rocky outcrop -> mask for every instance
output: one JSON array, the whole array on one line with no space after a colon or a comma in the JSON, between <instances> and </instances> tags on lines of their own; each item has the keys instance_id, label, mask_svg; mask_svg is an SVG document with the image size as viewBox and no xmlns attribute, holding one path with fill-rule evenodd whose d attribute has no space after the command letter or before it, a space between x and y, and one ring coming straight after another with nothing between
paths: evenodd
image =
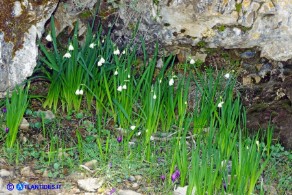
<instances>
[{"instance_id":1,"label":"rocky outcrop","mask_svg":"<svg viewBox=\"0 0 292 195\"><path fill-rule=\"evenodd\" d=\"M133 2L125 0L120 3L128 5L119 10L120 17L124 24L130 24L139 19L136 17L129 17L139 13L144 13L139 15L141 20L140 29L140 33L147 37L161 41L169 52L180 53L176 49L182 46L187 47L195 46L199 43L204 42L207 47L216 48L220 47L229 49L234 48L256 48L262 52L260 56L279 61L285 61L292 58L292 46L290 43L292 39L292 1L288 0L231 0L227 1L217 0L163 0L155 1L156 5L150 0L140 0L135 3L135 6L131 6ZM158 23L161 26L154 31L153 26L157 26ZM125 33L119 32L115 33L125 36Z\"/></svg>"},{"instance_id":2,"label":"rocky outcrop","mask_svg":"<svg viewBox=\"0 0 292 195\"><path fill-rule=\"evenodd\" d=\"M49 1L36 1L31 2L27 1L17 1L5 0L0 2L1 11L0 16L0 93L1 97L8 88L13 87L21 82L31 75L35 66L38 53L38 48L36 42L37 37L42 37L45 23L50 17L56 7L58 2L57 0Z\"/></svg>"}]
</instances>

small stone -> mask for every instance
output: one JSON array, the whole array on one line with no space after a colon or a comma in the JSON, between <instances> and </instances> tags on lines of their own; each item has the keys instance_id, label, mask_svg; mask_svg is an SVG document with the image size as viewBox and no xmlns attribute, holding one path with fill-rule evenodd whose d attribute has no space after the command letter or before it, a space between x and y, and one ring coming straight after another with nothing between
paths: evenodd
<instances>
[{"instance_id":1,"label":"small stone","mask_svg":"<svg viewBox=\"0 0 292 195\"><path fill-rule=\"evenodd\" d=\"M13 175L13 172L9 171L5 169L1 169L0 172L0 177L8 177Z\"/></svg>"},{"instance_id":2,"label":"small stone","mask_svg":"<svg viewBox=\"0 0 292 195\"><path fill-rule=\"evenodd\" d=\"M144 178L140 175L136 175L135 177L137 181L143 180L141 179Z\"/></svg>"},{"instance_id":3,"label":"small stone","mask_svg":"<svg viewBox=\"0 0 292 195\"><path fill-rule=\"evenodd\" d=\"M256 53L252 51L247 51L241 54L240 55L241 58L245 59L249 59L255 57L255 55Z\"/></svg>"},{"instance_id":4,"label":"small stone","mask_svg":"<svg viewBox=\"0 0 292 195\"><path fill-rule=\"evenodd\" d=\"M78 187L88 192L94 192L103 185L104 181L103 179L99 178L89 178L80 180L77 181Z\"/></svg>"},{"instance_id":5,"label":"small stone","mask_svg":"<svg viewBox=\"0 0 292 195\"><path fill-rule=\"evenodd\" d=\"M53 111L48 110L43 112L45 113L45 119L51 120L55 118L55 115L51 112Z\"/></svg>"},{"instance_id":6,"label":"small stone","mask_svg":"<svg viewBox=\"0 0 292 195\"><path fill-rule=\"evenodd\" d=\"M48 172L49 171L45 170L42 175L42 177L48 177Z\"/></svg>"},{"instance_id":7,"label":"small stone","mask_svg":"<svg viewBox=\"0 0 292 195\"><path fill-rule=\"evenodd\" d=\"M141 194L131 190L118 190L118 195L143 195Z\"/></svg>"},{"instance_id":8,"label":"small stone","mask_svg":"<svg viewBox=\"0 0 292 195\"><path fill-rule=\"evenodd\" d=\"M85 166L92 170L96 169L98 164L97 160L92 160L90 161L89 161L83 164L85 165Z\"/></svg>"},{"instance_id":9,"label":"small stone","mask_svg":"<svg viewBox=\"0 0 292 195\"><path fill-rule=\"evenodd\" d=\"M241 79L243 79L242 82L243 86L249 85L252 84L252 80L250 76L245 76Z\"/></svg>"},{"instance_id":10,"label":"small stone","mask_svg":"<svg viewBox=\"0 0 292 195\"><path fill-rule=\"evenodd\" d=\"M163 66L163 61L160 57L159 60L157 62L156 68L157 68L161 69Z\"/></svg>"},{"instance_id":11,"label":"small stone","mask_svg":"<svg viewBox=\"0 0 292 195\"><path fill-rule=\"evenodd\" d=\"M136 180L137 179L133 176L131 176L127 179L131 182L135 182Z\"/></svg>"},{"instance_id":12,"label":"small stone","mask_svg":"<svg viewBox=\"0 0 292 195\"><path fill-rule=\"evenodd\" d=\"M28 131L29 129L29 125L28 121L24 118L23 118L20 125L20 129L24 131Z\"/></svg>"},{"instance_id":13,"label":"small stone","mask_svg":"<svg viewBox=\"0 0 292 195\"><path fill-rule=\"evenodd\" d=\"M132 189L137 190L139 188L139 184L137 183L133 183L132 185Z\"/></svg>"},{"instance_id":14,"label":"small stone","mask_svg":"<svg viewBox=\"0 0 292 195\"><path fill-rule=\"evenodd\" d=\"M75 172L71 173L68 177L68 179L74 181L78 180L83 179L86 177L85 173L79 172Z\"/></svg>"},{"instance_id":15,"label":"small stone","mask_svg":"<svg viewBox=\"0 0 292 195\"><path fill-rule=\"evenodd\" d=\"M31 168L27 166L27 167L22 168L20 172L23 177L35 177L35 175L31 169Z\"/></svg>"}]
</instances>

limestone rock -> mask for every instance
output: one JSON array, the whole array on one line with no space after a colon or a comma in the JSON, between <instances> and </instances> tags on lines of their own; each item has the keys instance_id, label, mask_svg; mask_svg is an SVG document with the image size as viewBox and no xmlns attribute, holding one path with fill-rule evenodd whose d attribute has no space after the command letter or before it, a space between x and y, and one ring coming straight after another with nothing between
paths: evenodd
<instances>
[{"instance_id":1,"label":"limestone rock","mask_svg":"<svg viewBox=\"0 0 292 195\"><path fill-rule=\"evenodd\" d=\"M13 88L15 85L20 83L32 74L33 70L36 65L36 61L38 53L38 50L36 42L37 37L41 38L44 30L44 26L46 22L51 16L57 5L58 0L53 0L51 1L41 1L37 2L19 1L12 3L9 1L0 1L1 12L0 17L0 97L3 97L5 91L9 88Z\"/></svg>"},{"instance_id":2,"label":"limestone rock","mask_svg":"<svg viewBox=\"0 0 292 195\"><path fill-rule=\"evenodd\" d=\"M94 192L99 188L101 187L104 182L104 180L103 179L95 178L89 178L85 179L82 179L77 181L78 187L88 192Z\"/></svg>"}]
</instances>

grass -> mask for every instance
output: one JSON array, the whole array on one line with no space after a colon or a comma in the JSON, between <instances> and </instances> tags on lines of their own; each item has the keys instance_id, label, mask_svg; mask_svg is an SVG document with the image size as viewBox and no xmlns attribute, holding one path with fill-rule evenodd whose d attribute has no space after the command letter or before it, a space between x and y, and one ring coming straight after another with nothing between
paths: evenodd
<instances>
[{"instance_id":1,"label":"grass","mask_svg":"<svg viewBox=\"0 0 292 195\"><path fill-rule=\"evenodd\" d=\"M272 184L278 169L270 162L278 162L277 153L281 158L291 160L291 156L282 150L279 145L273 146L271 142L272 129L267 130L267 135L262 137L247 135L245 110L240 101L240 95L235 89L236 75L226 78L224 72L208 69L204 72L197 69L200 64L190 66L187 62L181 65L183 72L174 72L174 60L172 56L165 58L163 66L157 74L156 69L158 45L153 56L148 56L144 42L142 41L143 56L137 56L136 52L137 46L126 46L122 49L117 47L110 39L110 34L102 38L100 30L95 34L89 30L84 45L78 43L76 30L67 50L62 51L57 43L52 19L51 34L54 49L48 49L40 43L43 54L40 58L42 63L44 76L50 83L47 95L43 101L43 107L55 111L56 118L49 121L31 108L27 110L27 90L21 91L19 96L6 97L6 105L2 104L0 119L0 143L4 146L1 153L11 164L21 164L34 161L34 168L43 173L46 169L49 178L66 178L72 170L85 171L78 166L94 159L99 163L97 169L91 170L95 177L106 176L106 187L110 188L119 186L132 175L142 175L146 193L169 194L175 187L187 185L188 194L217 194L221 193L244 194L264 193L263 184ZM16 112L12 109L22 110L17 116L20 121L26 110L25 118L30 118L31 132L25 134L26 141L18 135L18 123L12 127L10 122ZM278 182L279 192L283 189L290 190L288 184L291 178L288 176ZM14 129L13 139L5 131L6 126ZM261 177L264 172L272 181L262 182ZM192 91L195 95L192 100L189 95ZM282 166L290 166L284 162ZM132 65L137 63L139 68Z\"/></svg>"}]
</instances>

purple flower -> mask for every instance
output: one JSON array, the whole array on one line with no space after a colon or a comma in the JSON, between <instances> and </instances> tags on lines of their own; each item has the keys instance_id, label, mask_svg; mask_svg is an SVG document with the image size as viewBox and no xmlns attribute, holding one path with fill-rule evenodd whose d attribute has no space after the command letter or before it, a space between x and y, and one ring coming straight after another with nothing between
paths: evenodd
<instances>
[{"instance_id":1,"label":"purple flower","mask_svg":"<svg viewBox=\"0 0 292 195\"><path fill-rule=\"evenodd\" d=\"M112 168L112 162L110 162L108 166L110 167L108 168Z\"/></svg>"},{"instance_id":2,"label":"purple flower","mask_svg":"<svg viewBox=\"0 0 292 195\"><path fill-rule=\"evenodd\" d=\"M9 131L9 128L7 126L5 129L6 133L10 132Z\"/></svg>"},{"instance_id":3,"label":"purple flower","mask_svg":"<svg viewBox=\"0 0 292 195\"><path fill-rule=\"evenodd\" d=\"M114 189L113 187L109 193L109 195L111 195L115 193L116 191L115 187Z\"/></svg>"},{"instance_id":4,"label":"purple flower","mask_svg":"<svg viewBox=\"0 0 292 195\"><path fill-rule=\"evenodd\" d=\"M7 111L6 107L5 106L2 110L3 113L6 113Z\"/></svg>"},{"instance_id":5,"label":"purple flower","mask_svg":"<svg viewBox=\"0 0 292 195\"><path fill-rule=\"evenodd\" d=\"M161 177L160 177L162 181L163 182L164 182L166 177L164 176L166 175L161 175Z\"/></svg>"},{"instance_id":6,"label":"purple flower","mask_svg":"<svg viewBox=\"0 0 292 195\"><path fill-rule=\"evenodd\" d=\"M118 142L120 143L122 140L122 136L118 136L117 139Z\"/></svg>"},{"instance_id":7,"label":"purple flower","mask_svg":"<svg viewBox=\"0 0 292 195\"><path fill-rule=\"evenodd\" d=\"M171 179L173 183L177 178L181 177L180 176L180 171L178 169L172 174Z\"/></svg>"}]
</instances>

